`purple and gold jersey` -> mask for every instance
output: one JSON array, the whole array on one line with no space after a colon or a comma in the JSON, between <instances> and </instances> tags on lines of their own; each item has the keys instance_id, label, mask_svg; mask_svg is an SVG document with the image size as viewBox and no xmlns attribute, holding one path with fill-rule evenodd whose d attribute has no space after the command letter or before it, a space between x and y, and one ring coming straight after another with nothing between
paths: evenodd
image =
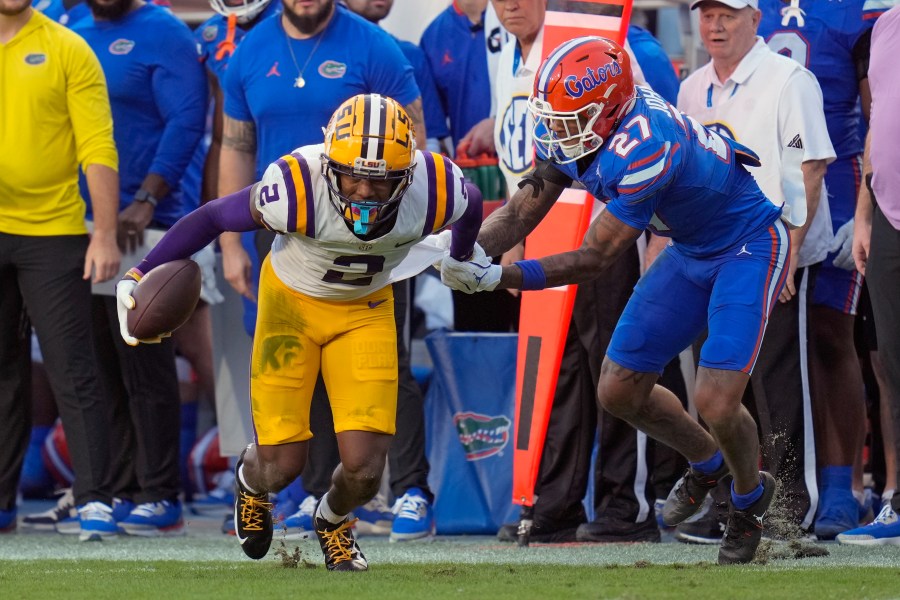
<instances>
[{"instance_id":1,"label":"purple and gold jersey","mask_svg":"<svg viewBox=\"0 0 900 600\"><path fill-rule=\"evenodd\" d=\"M318 298L341 301L359 299L389 284L390 271L405 258L414 244L460 219L469 205L461 170L447 158L431 152L416 151L414 177L399 206L395 223L391 230L372 240L362 240L353 233L333 206L328 186L320 167L324 144L300 148L279 158L267 167L259 185L255 188L253 199L266 227L280 234L272 245L271 259L276 275L291 289Z\"/></svg>"},{"instance_id":2,"label":"purple and gold jersey","mask_svg":"<svg viewBox=\"0 0 900 600\"><path fill-rule=\"evenodd\" d=\"M223 83L225 115L240 121L254 121L257 125L257 178L261 177L266 166L277 159L286 149L319 142L324 128L335 110L348 98L361 93L377 93L391 97L405 107L420 97L411 66L389 34L337 4L334 15L323 32L308 39L289 39L279 18L270 18L258 24L244 38L231 58ZM301 72L304 85L299 87L294 86Z\"/></svg>"},{"instance_id":3,"label":"purple and gold jersey","mask_svg":"<svg viewBox=\"0 0 900 600\"><path fill-rule=\"evenodd\" d=\"M579 175L577 163L553 164L556 168L582 183L590 194L607 203L607 210L629 226L640 230L649 229L659 235L672 238L681 254L694 257L711 256L757 236L768 229L780 216L782 210L766 198L743 164L758 165L758 158L749 149L704 127L692 118L683 114L648 87L637 87L635 105L601 148L590 159L590 163Z\"/></svg>"},{"instance_id":4,"label":"purple and gold jersey","mask_svg":"<svg viewBox=\"0 0 900 600\"><path fill-rule=\"evenodd\" d=\"M790 9L791 3L780 0L760 0L759 6L762 16L758 31L772 50L795 60L814 73L822 90L828 132L838 159L846 158L862 153L863 142L860 130L859 84L853 50L860 38L874 23L876 13L871 6L867 12L864 6L872 4L871 0L799 0L799 7L802 13Z\"/></svg>"}]
</instances>

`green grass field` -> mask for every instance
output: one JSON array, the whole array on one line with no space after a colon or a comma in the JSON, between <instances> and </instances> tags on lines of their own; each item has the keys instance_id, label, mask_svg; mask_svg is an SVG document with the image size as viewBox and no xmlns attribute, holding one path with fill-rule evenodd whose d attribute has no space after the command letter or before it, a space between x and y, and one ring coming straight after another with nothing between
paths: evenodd
<instances>
[{"instance_id":1,"label":"green grass field","mask_svg":"<svg viewBox=\"0 0 900 600\"><path fill-rule=\"evenodd\" d=\"M287 568L275 562L254 563L161 561L43 560L18 562L0 561L0 587L5 598L61 598L84 599L123 598L320 598L488 598L492 599L565 598L689 598L694 599L765 598L820 599L833 598L895 598L900 596L900 571L893 568L863 567L768 568L764 566L720 567L708 563L661 565L639 564L590 566L431 563L403 564L374 564L368 573L328 573L321 564Z\"/></svg>"},{"instance_id":2,"label":"green grass field","mask_svg":"<svg viewBox=\"0 0 900 600\"><path fill-rule=\"evenodd\" d=\"M715 565L717 548L673 543L536 545L521 549L485 536L440 537L432 543L390 544L383 538L362 537L359 541L371 565L368 573L330 573L325 570L317 542L310 540L283 540L278 534L269 555L259 562L245 558L234 538L218 533L219 518L192 517L186 537L155 539L125 538L99 543L79 543L75 537L24 532L0 537L0 599L96 599L113 598L191 599L346 598L504 599L559 598L673 598L729 600L733 598L781 598L822 600L829 598L900 598L900 547L845 547L833 543L794 545L764 543L756 565L722 567Z\"/></svg>"}]
</instances>

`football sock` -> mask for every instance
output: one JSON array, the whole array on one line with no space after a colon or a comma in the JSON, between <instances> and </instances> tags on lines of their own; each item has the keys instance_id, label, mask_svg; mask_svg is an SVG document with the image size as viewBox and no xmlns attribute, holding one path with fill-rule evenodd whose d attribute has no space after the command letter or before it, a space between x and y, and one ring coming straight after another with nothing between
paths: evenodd
<instances>
[{"instance_id":1,"label":"football sock","mask_svg":"<svg viewBox=\"0 0 900 600\"><path fill-rule=\"evenodd\" d=\"M706 460L701 462L690 462L689 464L694 471L704 474L712 473L719 469L723 462L723 457L720 450L717 450L713 456Z\"/></svg>"},{"instance_id":2,"label":"football sock","mask_svg":"<svg viewBox=\"0 0 900 600\"><path fill-rule=\"evenodd\" d=\"M317 518L321 518L333 524L340 524L348 515L337 515L331 508L328 501L328 493L326 493L320 501L315 515Z\"/></svg>"},{"instance_id":3,"label":"football sock","mask_svg":"<svg viewBox=\"0 0 900 600\"><path fill-rule=\"evenodd\" d=\"M737 494L734 489L734 482L732 482L731 493L732 503L737 510L745 510L758 500L762 496L764 489L761 483L753 490L746 494Z\"/></svg>"}]
</instances>

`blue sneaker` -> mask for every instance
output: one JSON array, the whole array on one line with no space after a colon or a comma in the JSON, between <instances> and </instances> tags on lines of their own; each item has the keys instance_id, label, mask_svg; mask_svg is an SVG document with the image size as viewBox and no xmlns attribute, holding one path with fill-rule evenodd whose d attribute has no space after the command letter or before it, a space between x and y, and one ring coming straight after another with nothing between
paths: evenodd
<instances>
[{"instance_id":1,"label":"blue sneaker","mask_svg":"<svg viewBox=\"0 0 900 600\"><path fill-rule=\"evenodd\" d=\"M317 502L318 501L313 495L309 495L300 503L299 508L296 512L284 519L281 525L285 533L285 539L311 539L315 534L313 519Z\"/></svg>"},{"instance_id":2,"label":"blue sneaker","mask_svg":"<svg viewBox=\"0 0 900 600\"><path fill-rule=\"evenodd\" d=\"M112 507L113 511L112 513L114 520L118 523L126 519L136 507L135 503L130 500L114 497Z\"/></svg>"},{"instance_id":3,"label":"blue sneaker","mask_svg":"<svg viewBox=\"0 0 900 600\"><path fill-rule=\"evenodd\" d=\"M118 527L112 515L112 508L108 505L98 501L92 501L78 508L80 525L80 530L79 537L80 541L100 541L115 537L118 533Z\"/></svg>"},{"instance_id":4,"label":"blue sneaker","mask_svg":"<svg viewBox=\"0 0 900 600\"><path fill-rule=\"evenodd\" d=\"M172 536L185 535L185 528L182 516L182 504L177 500L173 502L171 501L150 502L137 505L127 518L119 522L119 527L126 533L130 535L149 537Z\"/></svg>"},{"instance_id":5,"label":"blue sneaker","mask_svg":"<svg viewBox=\"0 0 900 600\"><path fill-rule=\"evenodd\" d=\"M360 535L389 535L392 531L392 525L394 518L392 511L386 504L382 496L379 494L367 503L355 509L352 516L358 519L355 525L356 533Z\"/></svg>"},{"instance_id":6,"label":"blue sneaker","mask_svg":"<svg viewBox=\"0 0 900 600\"><path fill-rule=\"evenodd\" d=\"M401 498L397 499L393 508L394 517L390 538L391 542L420 540L427 541L433 538L435 531L435 526L432 506L423 492L418 488L410 488Z\"/></svg>"},{"instance_id":7,"label":"blue sneaker","mask_svg":"<svg viewBox=\"0 0 900 600\"><path fill-rule=\"evenodd\" d=\"M11 533L16 530L17 522L17 509L15 506L9 510L0 510L0 534L7 533Z\"/></svg>"},{"instance_id":8,"label":"blue sneaker","mask_svg":"<svg viewBox=\"0 0 900 600\"><path fill-rule=\"evenodd\" d=\"M837 535L836 538L839 543L849 545L900 545L900 519L888 501L882 508L880 512L873 522L867 525L846 531Z\"/></svg>"},{"instance_id":9,"label":"blue sneaker","mask_svg":"<svg viewBox=\"0 0 900 600\"><path fill-rule=\"evenodd\" d=\"M842 493L833 489L825 489L814 525L814 532L819 540L832 540L839 534L857 527L859 523L859 504L854 496L848 491Z\"/></svg>"}]
</instances>

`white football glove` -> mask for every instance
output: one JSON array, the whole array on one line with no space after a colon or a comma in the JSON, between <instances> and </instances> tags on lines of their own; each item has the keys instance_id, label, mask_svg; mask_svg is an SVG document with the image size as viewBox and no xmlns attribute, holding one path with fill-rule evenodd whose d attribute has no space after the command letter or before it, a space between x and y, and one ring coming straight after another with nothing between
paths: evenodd
<instances>
[{"instance_id":1,"label":"white football glove","mask_svg":"<svg viewBox=\"0 0 900 600\"><path fill-rule=\"evenodd\" d=\"M471 261L458 261L447 255L443 260L441 266L441 278L443 283L453 289L469 294L484 291L493 291L499 283L503 267L491 263L489 258L484 257L484 252L476 243L476 255L480 249L481 258L474 255Z\"/></svg>"},{"instance_id":2,"label":"white football glove","mask_svg":"<svg viewBox=\"0 0 900 600\"><path fill-rule=\"evenodd\" d=\"M137 285L137 282L131 279L122 279L116 284L117 314L120 327L120 334L125 342L131 346L136 346L140 343L160 343L162 339L171 335L171 333L161 335L154 338L144 339L138 339L130 335L127 325L127 312L135 307L135 301L131 294Z\"/></svg>"},{"instance_id":3,"label":"white football glove","mask_svg":"<svg viewBox=\"0 0 900 600\"><path fill-rule=\"evenodd\" d=\"M832 262L835 267L846 270L851 271L856 268L852 252L854 225L854 219L850 219L848 222L841 226L835 234L833 241L829 249L830 253L837 253L834 257Z\"/></svg>"}]
</instances>

